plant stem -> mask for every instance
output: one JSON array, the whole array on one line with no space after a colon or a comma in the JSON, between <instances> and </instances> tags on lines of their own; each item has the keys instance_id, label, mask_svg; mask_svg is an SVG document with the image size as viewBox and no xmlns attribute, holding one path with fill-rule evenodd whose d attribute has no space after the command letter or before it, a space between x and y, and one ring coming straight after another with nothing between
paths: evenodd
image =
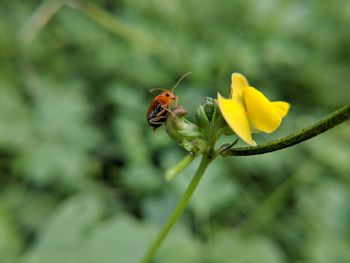
<instances>
[{"instance_id":1,"label":"plant stem","mask_svg":"<svg viewBox=\"0 0 350 263\"><path fill-rule=\"evenodd\" d=\"M29 19L25 22L19 33L19 40L25 45L29 45L36 37L39 33L56 13L66 4L67 0L48 0L41 3L31 15Z\"/></svg>"},{"instance_id":2,"label":"plant stem","mask_svg":"<svg viewBox=\"0 0 350 263\"><path fill-rule=\"evenodd\" d=\"M195 153L191 153L187 155L178 163L177 164L166 171L165 176L166 180L172 180L173 178L187 167L190 165L197 155L193 154Z\"/></svg>"},{"instance_id":3,"label":"plant stem","mask_svg":"<svg viewBox=\"0 0 350 263\"><path fill-rule=\"evenodd\" d=\"M138 40L139 37L136 31L116 17L114 17L108 12L93 3L85 1L81 3L79 10L81 11L88 17L106 29L110 31L118 36L122 36L123 37L132 43Z\"/></svg>"},{"instance_id":4,"label":"plant stem","mask_svg":"<svg viewBox=\"0 0 350 263\"><path fill-rule=\"evenodd\" d=\"M242 156L255 155L262 154L279 150L289 147L302 142L318 135L342 123L350 118L350 103L349 103L316 123L300 131L283 138L261 145L254 147L246 147L230 149L223 152L222 153L223 156Z\"/></svg>"},{"instance_id":5,"label":"plant stem","mask_svg":"<svg viewBox=\"0 0 350 263\"><path fill-rule=\"evenodd\" d=\"M151 245L141 261L143 263L147 263L151 261L161 245L164 240L175 225L178 220L182 214L188 203L192 195L199 183L205 171L210 163L215 157L208 154L204 153L200 164L196 172L191 181L191 182L182 196L179 202L169 218L167 222L159 233L158 235Z\"/></svg>"},{"instance_id":6,"label":"plant stem","mask_svg":"<svg viewBox=\"0 0 350 263\"><path fill-rule=\"evenodd\" d=\"M249 231L254 231L268 222L273 219L286 202L286 199L293 188L301 180L298 180L297 176L291 176L286 179L276 190L272 192L270 196L269 196L240 224L238 229L240 232Z\"/></svg>"},{"instance_id":7,"label":"plant stem","mask_svg":"<svg viewBox=\"0 0 350 263\"><path fill-rule=\"evenodd\" d=\"M163 47L158 42L153 40L150 36L145 34L141 31L136 28L129 25L117 17L114 16L102 8L95 4L89 1L82 1L78 8L81 12L101 26L108 30L115 35L119 37L122 37L132 45L144 50L152 55L158 55L162 56L167 54Z\"/></svg>"},{"instance_id":8,"label":"plant stem","mask_svg":"<svg viewBox=\"0 0 350 263\"><path fill-rule=\"evenodd\" d=\"M298 164L298 169L294 173L287 177L285 181L280 184L266 199L261 202L247 218L240 223L237 230L241 233L246 232L252 232L265 226L269 223L276 218L279 213L287 203L287 199L289 198L292 193L293 189L297 189L300 185L309 181L309 180L313 180L313 176L314 166L307 161L309 160L305 160L305 161Z\"/></svg>"}]
</instances>

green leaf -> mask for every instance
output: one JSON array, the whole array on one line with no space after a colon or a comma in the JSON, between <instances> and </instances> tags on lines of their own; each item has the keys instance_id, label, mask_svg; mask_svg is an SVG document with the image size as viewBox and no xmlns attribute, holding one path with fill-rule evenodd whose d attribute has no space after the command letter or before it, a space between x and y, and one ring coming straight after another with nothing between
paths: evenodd
<instances>
[{"instance_id":1,"label":"green leaf","mask_svg":"<svg viewBox=\"0 0 350 263\"><path fill-rule=\"evenodd\" d=\"M73 187L89 172L94 168L94 163L89 152L96 145L99 140L99 136L97 132L87 121L90 113L89 106L83 96L78 91L80 84L72 84L68 87L62 87L58 83L51 79L42 79L36 89L35 106L31 113L32 132L25 135L25 141L19 145L17 163L20 171L31 180L39 184L46 184L54 182L62 182Z\"/></svg>"},{"instance_id":2,"label":"green leaf","mask_svg":"<svg viewBox=\"0 0 350 263\"><path fill-rule=\"evenodd\" d=\"M19 262L18 256L22 248L22 242L18 233L15 226L12 221L14 220L9 217L8 211L2 207L0 203L0 261L3 262L14 263Z\"/></svg>"},{"instance_id":3,"label":"green leaf","mask_svg":"<svg viewBox=\"0 0 350 263\"><path fill-rule=\"evenodd\" d=\"M247 263L253 263L257 262L266 263L281 263L286 261L283 254L273 242L269 238L262 236L242 236L234 232L229 230L225 231L221 230L213 238L209 244L209 246L212 246L213 251L212 253L211 262L220 263L242 262Z\"/></svg>"}]
</instances>

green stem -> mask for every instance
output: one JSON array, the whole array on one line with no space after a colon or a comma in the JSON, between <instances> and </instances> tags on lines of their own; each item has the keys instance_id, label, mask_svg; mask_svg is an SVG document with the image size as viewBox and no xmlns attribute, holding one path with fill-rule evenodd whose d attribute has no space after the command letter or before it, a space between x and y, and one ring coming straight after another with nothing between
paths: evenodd
<instances>
[{"instance_id":1,"label":"green stem","mask_svg":"<svg viewBox=\"0 0 350 263\"><path fill-rule=\"evenodd\" d=\"M255 155L262 154L279 150L289 147L302 142L318 135L342 123L350 118L350 103L349 103L318 122L300 131L283 138L261 145L254 147L246 147L230 149L223 152L222 153L223 156L242 156Z\"/></svg>"},{"instance_id":2,"label":"green stem","mask_svg":"<svg viewBox=\"0 0 350 263\"><path fill-rule=\"evenodd\" d=\"M106 29L110 31L118 36L122 36L128 40L133 43L139 38L137 32L116 17L114 17L109 13L95 4L88 1L82 1L79 10L81 11L88 17Z\"/></svg>"},{"instance_id":3,"label":"green stem","mask_svg":"<svg viewBox=\"0 0 350 263\"><path fill-rule=\"evenodd\" d=\"M160 247L162 243L174 226L182 214L188 203L192 195L199 183L205 171L210 163L215 157L208 154L203 154L201 162L190 184L181 198L179 202L161 231L151 245L141 261L143 263L147 263L151 261L156 253Z\"/></svg>"},{"instance_id":4,"label":"green stem","mask_svg":"<svg viewBox=\"0 0 350 263\"><path fill-rule=\"evenodd\" d=\"M25 22L19 33L19 39L24 45L28 45L36 38L39 33L56 13L67 3L67 0L48 0L41 3L31 15L29 19Z\"/></svg>"},{"instance_id":5,"label":"green stem","mask_svg":"<svg viewBox=\"0 0 350 263\"><path fill-rule=\"evenodd\" d=\"M122 37L132 45L145 50L150 54L155 55L159 55L163 56L166 51L159 43L153 40L150 36L145 34L141 31L127 24L123 21L101 8L97 5L89 1L81 1L78 8L81 12L101 26L108 30L115 35L119 37Z\"/></svg>"},{"instance_id":6,"label":"green stem","mask_svg":"<svg viewBox=\"0 0 350 263\"><path fill-rule=\"evenodd\" d=\"M186 156L178 163L177 164L166 171L165 176L166 180L172 180L173 178L187 167L190 165L197 155L193 154L195 153L191 153Z\"/></svg>"},{"instance_id":7,"label":"green stem","mask_svg":"<svg viewBox=\"0 0 350 263\"><path fill-rule=\"evenodd\" d=\"M240 224L238 229L242 232L247 231L252 231L262 226L274 218L274 217L284 205L287 197L290 192L293 188L299 181L297 180L296 176L291 176L284 182L265 200L262 203L259 207Z\"/></svg>"}]
</instances>

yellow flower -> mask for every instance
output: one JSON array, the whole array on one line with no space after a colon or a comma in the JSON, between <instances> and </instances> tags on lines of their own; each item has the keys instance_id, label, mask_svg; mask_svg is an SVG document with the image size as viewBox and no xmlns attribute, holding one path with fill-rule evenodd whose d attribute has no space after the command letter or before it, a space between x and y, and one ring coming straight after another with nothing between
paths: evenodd
<instances>
[{"instance_id":1,"label":"yellow flower","mask_svg":"<svg viewBox=\"0 0 350 263\"><path fill-rule=\"evenodd\" d=\"M286 116L290 107L289 103L281 101L272 102L256 89L250 86L246 78L242 75L238 73L233 73L231 77L232 80L231 85L231 98L227 99L223 97L218 93L218 102L221 113L227 123L237 136L250 145L256 146L256 142L252 139L251 132L260 132L270 133L276 130L280 125L282 121L282 118Z\"/></svg>"}]
</instances>

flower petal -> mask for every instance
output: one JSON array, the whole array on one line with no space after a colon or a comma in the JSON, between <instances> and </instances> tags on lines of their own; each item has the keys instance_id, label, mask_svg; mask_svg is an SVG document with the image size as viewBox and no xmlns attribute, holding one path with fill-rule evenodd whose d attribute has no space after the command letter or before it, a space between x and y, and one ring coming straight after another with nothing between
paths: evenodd
<instances>
[{"instance_id":1,"label":"flower petal","mask_svg":"<svg viewBox=\"0 0 350 263\"><path fill-rule=\"evenodd\" d=\"M274 106L275 110L277 110L282 118L286 116L290 108L290 104L286 102L282 101L275 101L277 102L272 102L273 106Z\"/></svg>"},{"instance_id":2,"label":"flower petal","mask_svg":"<svg viewBox=\"0 0 350 263\"><path fill-rule=\"evenodd\" d=\"M246 78L242 75L238 73L233 73L231 76L231 96L233 97L238 96L242 97L244 88L249 87L249 84Z\"/></svg>"},{"instance_id":3,"label":"flower petal","mask_svg":"<svg viewBox=\"0 0 350 263\"><path fill-rule=\"evenodd\" d=\"M218 104L222 115L225 120L230 127L236 134L240 138L248 144L256 147L256 142L252 138L248 120L247 116L243 102L240 98L234 97L236 98L227 99L223 98L218 92Z\"/></svg>"},{"instance_id":4,"label":"flower petal","mask_svg":"<svg viewBox=\"0 0 350 263\"><path fill-rule=\"evenodd\" d=\"M252 87L245 88L243 94L248 117L251 128L268 133L275 131L280 125L282 120L282 116L285 112L286 106L279 103L274 104L265 97L264 94Z\"/></svg>"}]
</instances>

